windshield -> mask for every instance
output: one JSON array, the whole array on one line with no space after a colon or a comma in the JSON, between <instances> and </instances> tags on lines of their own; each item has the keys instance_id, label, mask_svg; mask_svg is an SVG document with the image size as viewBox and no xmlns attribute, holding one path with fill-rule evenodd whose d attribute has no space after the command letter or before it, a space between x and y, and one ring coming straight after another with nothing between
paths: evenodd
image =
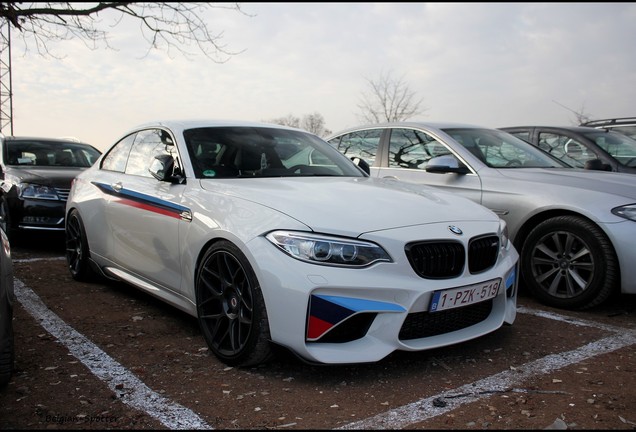
<instances>
[{"instance_id":1,"label":"windshield","mask_svg":"<svg viewBox=\"0 0 636 432\"><path fill-rule=\"evenodd\" d=\"M346 157L321 139L311 134L300 131L261 127L210 127L185 130L184 136L193 167L197 178L275 177L320 176L350 176L361 177L365 176L361 170Z\"/></svg>"},{"instance_id":2,"label":"windshield","mask_svg":"<svg viewBox=\"0 0 636 432\"><path fill-rule=\"evenodd\" d=\"M7 165L23 165L43 167L43 166L60 167L90 167L99 157L101 153L97 150L89 145L72 142L39 140L27 139L29 140L9 140L5 141L6 144L4 157Z\"/></svg>"},{"instance_id":3,"label":"windshield","mask_svg":"<svg viewBox=\"0 0 636 432\"><path fill-rule=\"evenodd\" d=\"M602 149L608 153L620 163L625 166L636 167L636 140L630 138L620 133L610 132L599 130L597 131L584 132L584 136L594 142Z\"/></svg>"},{"instance_id":4,"label":"windshield","mask_svg":"<svg viewBox=\"0 0 636 432\"><path fill-rule=\"evenodd\" d=\"M496 168L515 168L522 167L543 168L566 167L569 166L540 149L506 132L493 129L469 128L446 128L442 130L449 135L456 141L474 154L489 167Z\"/></svg>"}]
</instances>

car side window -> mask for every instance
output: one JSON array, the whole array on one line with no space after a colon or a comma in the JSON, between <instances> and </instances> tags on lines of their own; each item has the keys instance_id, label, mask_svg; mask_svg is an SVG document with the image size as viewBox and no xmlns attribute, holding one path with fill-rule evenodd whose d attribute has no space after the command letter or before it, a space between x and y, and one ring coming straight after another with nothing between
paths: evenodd
<instances>
[{"instance_id":1,"label":"car side window","mask_svg":"<svg viewBox=\"0 0 636 432\"><path fill-rule=\"evenodd\" d=\"M349 158L357 157L366 161L370 166L374 165L376 159L381 136L382 136L382 129L373 129L369 130L352 132L331 140L328 142L334 147Z\"/></svg>"},{"instance_id":2,"label":"car side window","mask_svg":"<svg viewBox=\"0 0 636 432\"><path fill-rule=\"evenodd\" d=\"M517 132L507 132L514 136L523 140L529 143L533 143L532 142L529 131L521 131Z\"/></svg>"},{"instance_id":3,"label":"car side window","mask_svg":"<svg viewBox=\"0 0 636 432\"><path fill-rule=\"evenodd\" d=\"M444 145L433 137L421 131L410 129L392 129L390 138L388 166L394 168L424 169L431 158L451 153Z\"/></svg>"},{"instance_id":4,"label":"car side window","mask_svg":"<svg viewBox=\"0 0 636 432\"><path fill-rule=\"evenodd\" d=\"M594 154L590 154L585 146L577 140L564 135L554 133L540 132L538 136L538 147L544 150L574 167L581 168L585 166L585 162L596 157Z\"/></svg>"},{"instance_id":5,"label":"car side window","mask_svg":"<svg viewBox=\"0 0 636 432\"><path fill-rule=\"evenodd\" d=\"M126 174L147 177L152 177L149 168L157 155L174 154L174 145L171 139L164 130L156 129L150 129L138 132L131 149L125 171Z\"/></svg>"},{"instance_id":6,"label":"car side window","mask_svg":"<svg viewBox=\"0 0 636 432\"><path fill-rule=\"evenodd\" d=\"M137 134L131 134L122 139L112 147L104 157L101 164L101 169L112 171L123 172L125 171L127 161L129 153L135 138Z\"/></svg>"}]
</instances>

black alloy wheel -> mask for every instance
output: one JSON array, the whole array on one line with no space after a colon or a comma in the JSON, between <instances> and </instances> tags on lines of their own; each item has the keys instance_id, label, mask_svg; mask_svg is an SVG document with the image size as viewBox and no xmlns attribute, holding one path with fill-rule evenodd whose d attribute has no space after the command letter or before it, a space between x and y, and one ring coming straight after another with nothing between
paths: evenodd
<instances>
[{"instance_id":1,"label":"black alloy wheel","mask_svg":"<svg viewBox=\"0 0 636 432\"><path fill-rule=\"evenodd\" d=\"M208 249L202 259L197 274L195 283L198 320L207 344L213 353L222 361L231 366L252 366L266 361L271 357L270 334L267 314L260 286L252 268L247 259L235 245L227 241L219 241Z\"/></svg>"},{"instance_id":2,"label":"black alloy wheel","mask_svg":"<svg viewBox=\"0 0 636 432\"><path fill-rule=\"evenodd\" d=\"M74 209L69 213L65 231L66 257L69 270L73 278L78 281L90 281L94 279L96 274L91 267L89 258L90 256L88 242L83 222L78 210Z\"/></svg>"}]
</instances>

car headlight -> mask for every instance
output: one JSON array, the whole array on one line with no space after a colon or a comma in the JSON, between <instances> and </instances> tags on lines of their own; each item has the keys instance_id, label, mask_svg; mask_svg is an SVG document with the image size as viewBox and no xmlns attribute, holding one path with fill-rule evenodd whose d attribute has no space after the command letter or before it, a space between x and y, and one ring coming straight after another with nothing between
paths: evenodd
<instances>
[{"instance_id":1,"label":"car headlight","mask_svg":"<svg viewBox=\"0 0 636 432\"><path fill-rule=\"evenodd\" d=\"M631 205L620 206L612 209L611 212L615 215L634 221L636 221L636 204L629 204Z\"/></svg>"},{"instance_id":2,"label":"car headlight","mask_svg":"<svg viewBox=\"0 0 636 432\"><path fill-rule=\"evenodd\" d=\"M507 225L505 221L501 219L500 220L500 240L501 248L504 249L508 248L509 236Z\"/></svg>"},{"instance_id":3,"label":"car headlight","mask_svg":"<svg viewBox=\"0 0 636 432\"><path fill-rule=\"evenodd\" d=\"M391 262L390 255L379 246L373 243L301 232L275 231L266 235L267 239L287 254L295 258L309 263L326 265L339 266L364 267L380 261Z\"/></svg>"},{"instance_id":4,"label":"car headlight","mask_svg":"<svg viewBox=\"0 0 636 432\"><path fill-rule=\"evenodd\" d=\"M25 183L18 184L19 196L23 198L39 199L52 200L60 200L60 199L55 188L50 187L42 185Z\"/></svg>"}]
</instances>

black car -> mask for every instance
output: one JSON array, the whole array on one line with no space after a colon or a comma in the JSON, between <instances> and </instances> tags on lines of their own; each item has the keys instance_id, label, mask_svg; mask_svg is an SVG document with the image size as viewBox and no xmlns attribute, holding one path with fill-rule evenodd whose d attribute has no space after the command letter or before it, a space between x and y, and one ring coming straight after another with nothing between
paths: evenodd
<instances>
[{"instance_id":1,"label":"black car","mask_svg":"<svg viewBox=\"0 0 636 432\"><path fill-rule=\"evenodd\" d=\"M583 168L636 174L636 140L620 133L605 129L599 129L591 127L575 126L517 126L499 128L548 152L574 168Z\"/></svg>"},{"instance_id":2,"label":"black car","mask_svg":"<svg viewBox=\"0 0 636 432\"><path fill-rule=\"evenodd\" d=\"M14 292L13 269L9 241L4 231L0 228L0 387L4 386L8 383L13 371L15 347L14 344L13 323L13 309L16 297Z\"/></svg>"},{"instance_id":3,"label":"black car","mask_svg":"<svg viewBox=\"0 0 636 432\"><path fill-rule=\"evenodd\" d=\"M94 163L102 153L91 145L68 139L60 139L25 137L2 136L0 140L0 227L4 229L9 239L13 239L20 231L31 230L64 231L65 227L64 219L66 202L71 187L71 183L75 176Z\"/></svg>"}]
</instances>

